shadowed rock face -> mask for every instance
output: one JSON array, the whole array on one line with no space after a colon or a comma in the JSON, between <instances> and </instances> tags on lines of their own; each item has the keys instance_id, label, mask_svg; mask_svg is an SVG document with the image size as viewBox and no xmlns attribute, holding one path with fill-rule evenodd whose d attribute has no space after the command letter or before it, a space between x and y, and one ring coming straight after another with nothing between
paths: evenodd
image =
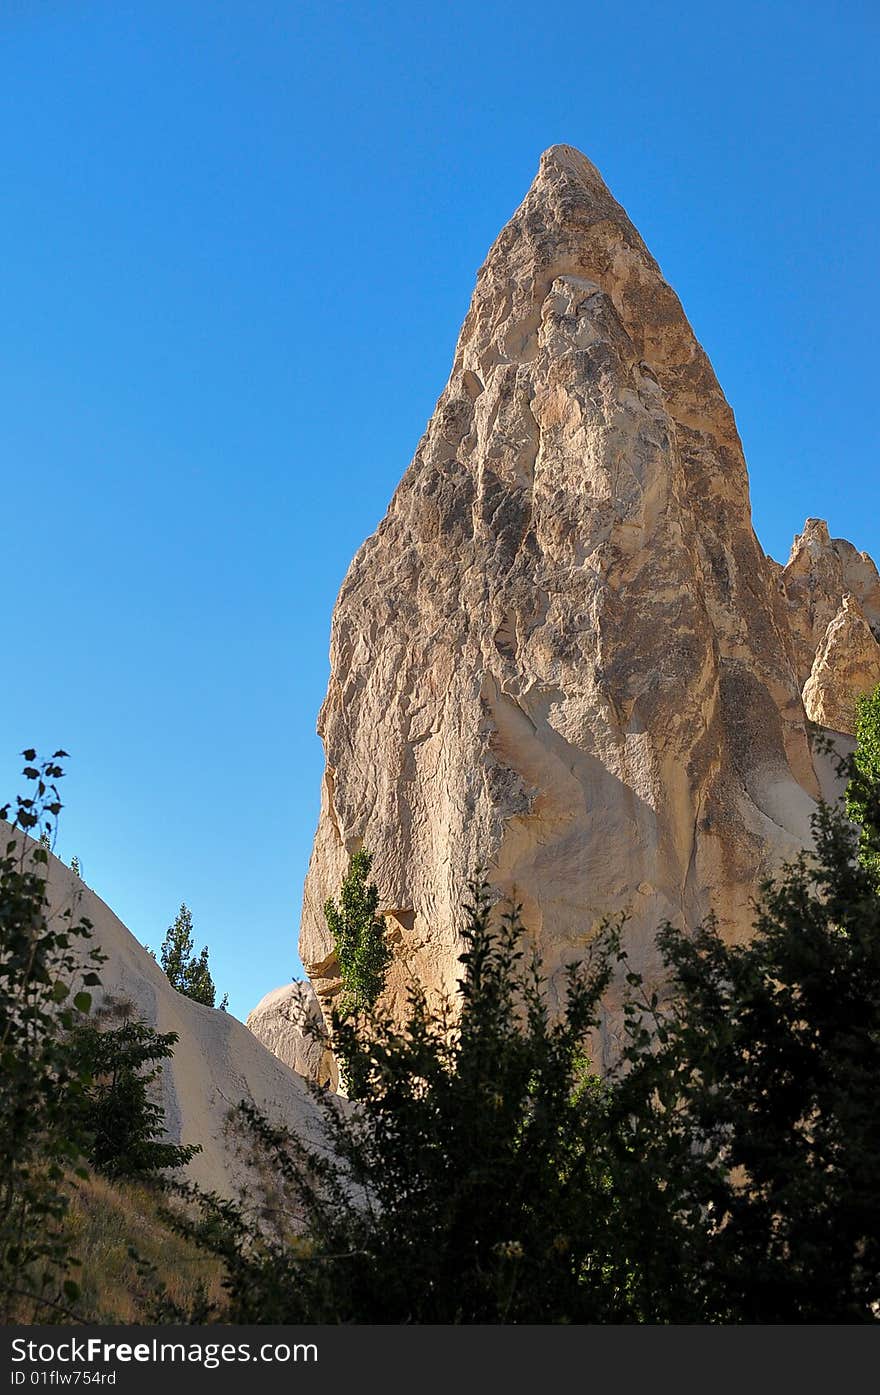
<instances>
[{"instance_id":1,"label":"shadowed rock face","mask_svg":"<svg viewBox=\"0 0 880 1395\"><path fill-rule=\"evenodd\" d=\"M762 877L807 841L817 783L805 728L800 651L789 621L790 598L752 531L746 468L734 418L673 290L592 164L569 146L546 151L529 194L488 253L458 343L450 379L381 525L355 557L341 590L332 623L330 683L319 721L327 758L319 824L305 891L300 951L320 995L334 991L333 955L321 908L343 879L349 855L365 842L398 950L389 997L401 996L410 970L432 989L449 990L457 978L462 896L473 868L484 862L491 882L523 905L525 922L552 970L581 955L601 916L627 909L631 959L652 973L654 930L665 917L694 923L713 907L732 937L749 933L751 900Z\"/></svg>"}]
</instances>

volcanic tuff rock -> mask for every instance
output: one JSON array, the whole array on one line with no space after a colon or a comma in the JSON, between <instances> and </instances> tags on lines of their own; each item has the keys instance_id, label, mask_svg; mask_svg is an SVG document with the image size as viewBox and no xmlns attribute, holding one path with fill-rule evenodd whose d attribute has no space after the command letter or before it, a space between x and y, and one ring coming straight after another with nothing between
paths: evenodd
<instances>
[{"instance_id":1,"label":"volcanic tuff rock","mask_svg":"<svg viewBox=\"0 0 880 1395\"><path fill-rule=\"evenodd\" d=\"M800 629L791 627L814 556L806 543L785 572L765 556L752 531L746 468L732 412L675 295L628 218L588 159L568 146L547 150L529 194L488 253L460 336L449 381L382 523L357 554L343 583L332 621L330 683L318 723L327 754L320 818L306 886L300 948L307 970L324 999L336 989L333 952L321 907L339 887L351 852L366 843L397 951L388 1000L399 1002L413 972L431 989L448 990L456 983L465 881L482 862L494 884L523 905L525 923L552 971L582 954L601 916L628 909L630 958L651 973L655 929L665 917L694 923L713 907L730 936L747 935L759 880L805 843L818 789L800 694L818 644L841 599L811 605ZM860 595L872 586L867 558L832 544L844 591Z\"/></svg>"},{"instance_id":2,"label":"volcanic tuff rock","mask_svg":"<svg viewBox=\"0 0 880 1395\"><path fill-rule=\"evenodd\" d=\"M320 1085L336 1082L335 1067L317 997L309 981L294 981L267 993L246 1019L246 1025L263 1045L293 1070Z\"/></svg>"},{"instance_id":3,"label":"volcanic tuff rock","mask_svg":"<svg viewBox=\"0 0 880 1395\"><path fill-rule=\"evenodd\" d=\"M56 857L50 855L47 894L53 916L72 908L75 921L85 915L94 925L89 947L99 946L108 957L100 969L102 987L92 990L96 1009L113 1004L130 1005L138 1016L162 1032L178 1033L173 1058L162 1063L159 1089L169 1139L176 1142L201 1144L201 1150L184 1169L187 1179L226 1196L235 1196L243 1186L254 1197L260 1178L252 1171L228 1115L242 1099L251 1100L272 1119L300 1129L315 1143L322 1137L317 1110L304 1080L284 1065L229 1013L196 1003L174 990L161 968L105 903Z\"/></svg>"},{"instance_id":4,"label":"volcanic tuff rock","mask_svg":"<svg viewBox=\"0 0 880 1395\"><path fill-rule=\"evenodd\" d=\"M880 647L857 600L852 595L844 595L839 612L830 623L816 654L812 669L803 691L803 697L807 715L818 724L842 732L853 732L856 719L856 700L859 695L873 691L880 682Z\"/></svg>"},{"instance_id":5,"label":"volcanic tuff rock","mask_svg":"<svg viewBox=\"0 0 880 1395\"><path fill-rule=\"evenodd\" d=\"M880 654L871 641L880 637L880 576L871 558L843 539L831 539L824 520L808 518L803 533L795 538L786 567L777 569L778 585L787 602L796 658L807 714L813 721L852 733L855 697L875 685ZM844 623L843 607L847 603L850 618Z\"/></svg>"}]
</instances>

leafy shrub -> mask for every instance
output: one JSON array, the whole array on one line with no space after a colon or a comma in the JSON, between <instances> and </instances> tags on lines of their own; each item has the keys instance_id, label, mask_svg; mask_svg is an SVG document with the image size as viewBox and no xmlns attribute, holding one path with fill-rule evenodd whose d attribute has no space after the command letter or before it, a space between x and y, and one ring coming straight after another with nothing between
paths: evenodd
<instances>
[{"instance_id":1,"label":"leafy shrub","mask_svg":"<svg viewBox=\"0 0 880 1395\"><path fill-rule=\"evenodd\" d=\"M860 698L857 705L856 748L847 795L847 807L851 817L862 829L859 845L859 855L863 864L872 875L876 884L880 889L880 854L877 849L880 838L880 827L875 812L872 820L872 794L880 785L880 684L873 693Z\"/></svg>"},{"instance_id":2,"label":"leafy shrub","mask_svg":"<svg viewBox=\"0 0 880 1395\"><path fill-rule=\"evenodd\" d=\"M880 1115L875 1106L880 1057L880 897L859 851L879 852L880 785L865 780L861 835L838 810L822 807L815 819L816 855L799 859L766 887L752 941L727 946L711 919L694 931L663 927L658 942L670 978L662 1001L629 968L614 925L599 933L587 964L569 970L563 1010L550 1014L539 962L524 963L518 917L493 918L485 886L474 887L466 934L459 1002L433 1012L415 987L403 1026L375 1012L336 1014L333 1036L352 1098L349 1104L315 1088L326 1133L320 1146L272 1124L246 1104L241 1113L286 1193L286 1206L271 1229L234 1203L202 1195L199 1220L182 1222L185 1233L225 1263L228 1302L215 1316L234 1322L790 1322L872 1322L880 1312ZM625 984L623 1050L617 1067L600 1081L590 1067L590 1039L613 973Z\"/></svg>"},{"instance_id":3,"label":"leafy shrub","mask_svg":"<svg viewBox=\"0 0 880 1395\"><path fill-rule=\"evenodd\" d=\"M34 1314L75 1300L79 1289L71 1273L76 1264L65 1223L69 1200L68 1179L80 1167L83 1143L74 1106L83 1088L79 1072L65 1045L65 1037L90 1007L88 987L99 983L97 969L103 957L96 949L87 950L92 925L84 916L76 920L71 908L52 918L46 888L49 850L61 804L58 791L65 751L39 764L34 750L26 750L24 776L33 786L32 794L19 797L0 863L0 1316L6 1318L29 1297ZM0 808L0 817L9 823L10 805ZM76 979L86 986L73 994Z\"/></svg>"},{"instance_id":4,"label":"leafy shrub","mask_svg":"<svg viewBox=\"0 0 880 1395\"><path fill-rule=\"evenodd\" d=\"M222 1320L240 1322L463 1322L611 1320L627 1307L613 1297L626 1278L617 1269L611 1220L615 1204L599 1142L606 1106L604 1087L584 1079L585 1042L610 975L613 933L588 967L569 975L567 1011L552 1023L536 962L522 969L517 917L493 923L486 886L476 884L465 936L461 1004L434 1013L417 987L412 990L409 1019L402 1031L389 1019L349 1013L334 1020L334 1045L343 1062L351 1104L316 1088L326 1127L325 1147L314 1148L244 1105L243 1114L288 1193L287 1225L274 1238L231 1203L202 1197L202 1223L188 1232L226 1260L230 1302Z\"/></svg>"},{"instance_id":5,"label":"leafy shrub","mask_svg":"<svg viewBox=\"0 0 880 1395\"><path fill-rule=\"evenodd\" d=\"M123 1008L121 1026L106 1027L107 1010L94 1020L76 1025L69 1039L71 1057L84 1080L80 1101L80 1119L88 1159L105 1177L160 1181L162 1172L185 1165L201 1148L197 1145L177 1145L165 1141L165 1114L151 1090L161 1071L153 1064L172 1057L177 1033L159 1033L147 1023L133 1018Z\"/></svg>"},{"instance_id":6,"label":"leafy shrub","mask_svg":"<svg viewBox=\"0 0 880 1395\"><path fill-rule=\"evenodd\" d=\"M372 856L365 848L352 855L347 874L342 885L339 905L330 897L324 905L324 915L333 940L342 986L339 1012L341 1016L372 1010L383 988L391 955L385 936L385 922L377 914L379 897L376 885L367 881L372 865Z\"/></svg>"}]
</instances>

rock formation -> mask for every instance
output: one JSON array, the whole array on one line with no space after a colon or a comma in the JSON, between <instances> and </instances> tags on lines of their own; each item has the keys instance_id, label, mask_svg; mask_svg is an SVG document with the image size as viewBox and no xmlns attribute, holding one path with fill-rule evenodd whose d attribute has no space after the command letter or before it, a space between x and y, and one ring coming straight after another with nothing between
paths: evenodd
<instances>
[{"instance_id":1,"label":"rock formation","mask_svg":"<svg viewBox=\"0 0 880 1395\"><path fill-rule=\"evenodd\" d=\"M778 569L778 585L786 600L797 665L807 716L816 723L852 734L856 696L875 687L880 678L880 576L871 558L843 539L831 539L824 520L808 518L803 533L795 538L787 565Z\"/></svg>"},{"instance_id":2,"label":"rock formation","mask_svg":"<svg viewBox=\"0 0 880 1395\"><path fill-rule=\"evenodd\" d=\"M268 992L246 1018L246 1025L264 1046L294 1071L320 1085L335 1083L335 1068L318 999L309 981L295 981Z\"/></svg>"},{"instance_id":3,"label":"rock formation","mask_svg":"<svg viewBox=\"0 0 880 1395\"><path fill-rule=\"evenodd\" d=\"M784 571L764 554L751 527L747 472L732 412L674 293L624 212L587 158L566 145L545 152L532 188L487 255L457 346L451 376L382 523L353 560L333 612L329 690L318 721L327 756L319 823L305 890L300 950L323 1001L337 988L334 960L321 906L339 888L351 852L367 844L396 949L388 1002L401 1002L410 972L435 991L455 984L465 882L480 862L497 888L522 904L525 924L552 972L581 955L603 916L626 909L631 960L653 973L655 930L665 918L695 923L713 907L730 937L748 935L760 880L806 843L818 788L801 695L816 649L845 591L873 606L871 563L846 545L830 545L843 591L825 607L809 588L815 548L805 542Z\"/></svg>"},{"instance_id":4,"label":"rock formation","mask_svg":"<svg viewBox=\"0 0 880 1395\"><path fill-rule=\"evenodd\" d=\"M880 646L857 600L852 595L846 594L834 619L830 622L817 651L803 694L806 713L815 723L840 732L854 732L856 719L856 701L859 696L873 691L880 682Z\"/></svg>"},{"instance_id":5,"label":"rock formation","mask_svg":"<svg viewBox=\"0 0 880 1395\"><path fill-rule=\"evenodd\" d=\"M163 1063L160 1084L168 1136L174 1142L201 1144L201 1150L186 1167L187 1178L229 1197L255 1183L235 1129L230 1127L229 1112L243 1099L251 1099L273 1119L301 1129L315 1142L321 1137L317 1111L303 1079L285 1066L229 1013L200 1005L174 990L160 966L99 897L59 860L50 856L48 893L53 915L73 908L75 921L84 915L93 923L91 946L98 945L108 957L100 970L102 988L92 990L96 1010L109 1002L132 1005L136 1014L162 1032L177 1032L179 1039L172 1059Z\"/></svg>"}]
</instances>

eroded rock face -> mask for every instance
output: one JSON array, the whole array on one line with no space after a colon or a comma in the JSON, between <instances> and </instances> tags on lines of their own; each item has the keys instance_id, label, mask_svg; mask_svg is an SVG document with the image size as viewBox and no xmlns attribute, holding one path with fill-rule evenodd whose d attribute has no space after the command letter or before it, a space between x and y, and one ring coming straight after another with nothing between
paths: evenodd
<instances>
[{"instance_id":1,"label":"eroded rock face","mask_svg":"<svg viewBox=\"0 0 880 1395\"><path fill-rule=\"evenodd\" d=\"M839 732L854 733L856 724L856 706L858 697L873 692L880 682L880 646L856 598L845 594L838 612L829 624L818 650L803 692L806 714L816 723Z\"/></svg>"},{"instance_id":2,"label":"eroded rock face","mask_svg":"<svg viewBox=\"0 0 880 1395\"><path fill-rule=\"evenodd\" d=\"M294 981L268 993L246 1018L246 1025L262 1044L291 1069L320 1085L335 1083L335 1066L317 996L309 982Z\"/></svg>"},{"instance_id":3,"label":"eroded rock face","mask_svg":"<svg viewBox=\"0 0 880 1395\"><path fill-rule=\"evenodd\" d=\"M880 637L880 576L872 559L844 539L831 539L827 525L822 519L807 519L802 534L795 537L786 567L778 569L778 584L787 604L799 678L808 717L842 731L852 732L856 696L876 685L876 660L873 641Z\"/></svg>"},{"instance_id":4,"label":"eroded rock face","mask_svg":"<svg viewBox=\"0 0 880 1395\"><path fill-rule=\"evenodd\" d=\"M480 863L498 888L523 904L525 922L552 972L581 955L602 916L628 909L630 959L653 973L655 929L664 918L695 923L713 907L729 936L747 935L759 881L807 840L817 787L801 698L800 654L789 625L790 597L752 531L746 468L732 413L674 292L590 161L568 146L546 152L529 193L488 254L458 344L450 379L383 521L350 566L332 618L330 683L319 721L327 758L319 825L306 885L300 951L320 996L335 990L333 953L320 907L339 888L351 852L366 843L397 947L388 998L402 1002L409 972L440 992L455 986L465 882Z\"/></svg>"}]
</instances>

